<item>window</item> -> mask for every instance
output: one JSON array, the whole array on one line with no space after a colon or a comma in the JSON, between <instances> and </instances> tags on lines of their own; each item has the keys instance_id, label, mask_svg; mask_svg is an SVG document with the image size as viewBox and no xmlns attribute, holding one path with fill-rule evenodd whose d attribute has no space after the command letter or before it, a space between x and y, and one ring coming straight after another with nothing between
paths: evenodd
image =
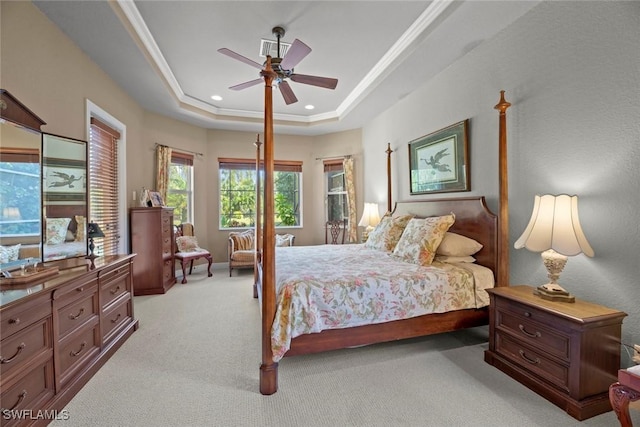
<instances>
[{"instance_id":1,"label":"window","mask_svg":"<svg viewBox=\"0 0 640 427\"><path fill-rule=\"evenodd\" d=\"M227 159L219 158L220 200L220 229L255 227L256 185L257 179L255 160L241 159ZM292 161L274 161L274 193L275 221L276 227L290 227L302 225L301 205L302 162ZM261 171L261 184L263 181L263 175Z\"/></svg>"},{"instance_id":2,"label":"window","mask_svg":"<svg viewBox=\"0 0 640 427\"><path fill-rule=\"evenodd\" d=\"M193 155L177 152L172 152L171 164L169 170L169 183L167 193L167 206L175 207L174 214L174 224L178 225L182 223L193 223Z\"/></svg>"},{"instance_id":3,"label":"window","mask_svg":"<svg viewBox=\"0 0 640 427\"><path fill-rule=\"evenodd\" d=\"M340 158L335 160L324 160L324 166L326 193L326 217L327 221L340 221L348 217L348 211L347 194L344 175L343 163Z\"/></svg>"},{"instance_id":4,"label":"window","mask_svg":"<svg viewBox=\"0 0 640 427\"><path fill-rule=\"evenodd\" d=\"M119 219L118 188L118 140L121 134L95 118L91 118L89 149L89 221L97 223L105 235L96 246L95 253L100 256L117 254L120 235Z\"/></svg>"},{"instance_id":5,"label":"window","mask_svg":"<svg viewBox=\"0 0 640 427\"><path fill-rule=\"evenodd\" d=\"M40 218L41 212L40 191L40 160L39 149L3 149L0 153L0 195L3 207L0 219L0 236L5 237L30 236L40 236Z\"/></svg>"}]
</instances>

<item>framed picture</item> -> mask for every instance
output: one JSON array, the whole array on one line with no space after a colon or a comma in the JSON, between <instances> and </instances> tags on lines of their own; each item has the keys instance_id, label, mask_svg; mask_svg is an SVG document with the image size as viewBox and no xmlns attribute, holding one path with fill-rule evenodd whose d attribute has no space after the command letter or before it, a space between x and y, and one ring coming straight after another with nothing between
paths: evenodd
<instances>
[{"instance_id":1,"label":"framed picture","mask_svg":"<svg viewBox=\"0 0 640 427\"><path fill-rule=\"evenodd\" d=\"M47 201L71 202L76 201L85 201L87 189L86 166L86 161L82 160L51 158L44 157L42 165L43 195Z\"/></svg>"},{"instance_id":2,"label":"framed picture","mask_svg":"<svg viewBox=\"0 0 640 427\"><path fill-rule=\"evenodd\" d=\"M410 186L410 195L444 192L470 191L468 152L468 143L467 130L469 121L468 119L409 142Z\"/></svg>"},{"instance_id":3,"label":"framed picture","mask_svg":"<svg viewBox=\"0 0 640 427\"><path fill-rule=\"evenodd\" d=\"M151 206L156 207L160 207L164 206L164 202L162 197L160 193L158 192L149 192L149 197L151 202Z\"/></svg>"}]
</instances>

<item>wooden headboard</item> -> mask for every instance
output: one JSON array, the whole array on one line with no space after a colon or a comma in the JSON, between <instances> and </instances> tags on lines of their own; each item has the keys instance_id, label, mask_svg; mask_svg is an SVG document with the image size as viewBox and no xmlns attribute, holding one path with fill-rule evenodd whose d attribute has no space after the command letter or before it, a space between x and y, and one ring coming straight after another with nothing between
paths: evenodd
<instances>
[{"instance_id":1,"label":"wooden headboard","mask_svg":"<svg viewBox=\"0 0 640 427\"><path fill-rule=\"evenodd\" d=\"M498 217L487 208L484 196L476 197L437 199L396 202L393 214L397 215L410 214L420 218L435 216L446 215L453 212L456 218L455 222L449 230L473 239L482 244L483 248L474 256L479 264L489 268L493 271L494 277L498 278ZM495 286L500 286L499 281Z\"/></svg>"},{"instance_id":2,"label":"wooden headboard","mask_svg":"<svg viewBox=\"0 0 640 427\"><path fill-rule=\"evenodd\" d=\"M75 236L78 224L76 220L75 216L86 216L86 205L83 204L79 205L69 205L71 204L59 205L47 204L44 208L44 212L45 218L71 218L68 228Z\"/></svg>"}]
</instances>

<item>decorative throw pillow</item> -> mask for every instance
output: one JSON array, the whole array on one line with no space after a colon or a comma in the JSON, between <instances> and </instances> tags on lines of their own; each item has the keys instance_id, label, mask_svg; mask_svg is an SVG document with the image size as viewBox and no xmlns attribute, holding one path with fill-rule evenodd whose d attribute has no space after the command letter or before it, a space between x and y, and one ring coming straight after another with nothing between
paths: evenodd
<instances>
[{"instance_id":1,"label":"decorative throw pillow","mask_svg":"<svg viewBox=\"0 0 640 427\"><path fill-rule=\"evenodd\" d=\"M393 216L385 215L377 226L369 233L367 241L365 243L365 247L389 252L393 251L401 236L406 226L413 217L412 215Z\"/></svg>"},{"instance_id":2,"label":"decorative throw pillow","mask_svg":"<svg viewBox=\"0 0 640 427\"><path fill-rule=\"evenodd\" d=\"M13 246L0 246L0 263L5 263L18 260L19 256L19 251L22 244L18 244Z\"/></svg>"},{"instance_id":3,"label":"decorative throw pillow","mask_svg":"<svg viewBox=\"0 0 640 427\"><path fill-rule=\"evenodd\" d=\"M179 252L191 252L199 250L198 242L195 236L181 236L176 239L177 246Z\"/></svg>"},{"instance_id":4,"label":"decorative throw pillow","mask_svg":"<svg viewBox=\"0 0 640 427\"><path fill-rule=\"evenodd\" d=\"M469 256L473 255L482 249L483 245L473 239L451 232L447 232L444 237L436 252L438 255L457 256Z\"/></svg>"},{"instance_id":5,"label":"decorative throw pillow","mask_svg":"<svg viewBox=\"0 0 640 427\"><path fill-rule=\"evenodd\" d=\"M393 255L404 261L422 265L430 265L435 257L436 251L447 231L455 221L455 216L452 212L450 215L417 219L416 217L410 220L405 229L393 252Z\"/></svg>"},{"instance_id":6,"label":"decorative throw pillow","mask_svg":"<svg viewBox=\"0 0 640 427\"><path fill-rule=\"evenodd\" d=\"M438 255L437 252L434 261L436 261L446 263L473 263L477 260L474 257L470 256L454 256Z\"/></svg>"},{"instance_id":7,"label":"decorative throw pillow","mask_svg":"<svg viewBox=\"0 0 640 427\"><path fill-rule=\"evenodd\" d=\"M243 232L231 232L230 235L233 241L235 250L253 250L254 240L254 235L253 230L248 230Z\"/></svg>"},{"instance_id":8,"label":"decorative throw pillow","mask_svg":"<svg viewBox=\"0 0 640 427\"><path fill-rule=\"evenodd\" d=\"M53 245L60 244L64 242L67 234L68 226L71 220L70 218L46 218L46 244Z\"/></svg>"},{"instance_id":9,"label":"decorative throw pillow","mask_svg":"<svg viewBox=\"0 0 640 427\"><path fill-rule=\"evenodd\" d=\"M86 229L87 228L86 219L84 216L76 215L75 218L77 225L77 229L75 239L75 241L83 242L85 241Z\"/></svg>"},{"instance_id":10,"label":"decorative throw pillow","mask_svg":"<svg viewBox=\"0 0 640 427\"><path fill-rule=\"evenodd\" d=\"M276 240L275 245L278 247L292 246L292 241L293 235L289 234L285 234L281 235L280 234L276 234Z\"/></svg>"}]
</instances>

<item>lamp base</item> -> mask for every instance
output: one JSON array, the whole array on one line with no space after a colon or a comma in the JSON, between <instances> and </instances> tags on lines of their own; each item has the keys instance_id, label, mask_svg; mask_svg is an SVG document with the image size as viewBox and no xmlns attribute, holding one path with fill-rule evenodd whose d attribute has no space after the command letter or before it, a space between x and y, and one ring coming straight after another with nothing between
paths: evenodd
<instances>
[{"instance_id":1,"label":"lamp base","mask_svg":"<svg viewBox=\"0 0 640 427\"><path fill-rule=\"evenodd\" d=\"M543 299L552 301L556 301L570 303L575 303L575 297L557 285L553 287L547 287L547 285L542 285L533 290L533 294L538 296Z\"/></svg>"}]
</instances>

